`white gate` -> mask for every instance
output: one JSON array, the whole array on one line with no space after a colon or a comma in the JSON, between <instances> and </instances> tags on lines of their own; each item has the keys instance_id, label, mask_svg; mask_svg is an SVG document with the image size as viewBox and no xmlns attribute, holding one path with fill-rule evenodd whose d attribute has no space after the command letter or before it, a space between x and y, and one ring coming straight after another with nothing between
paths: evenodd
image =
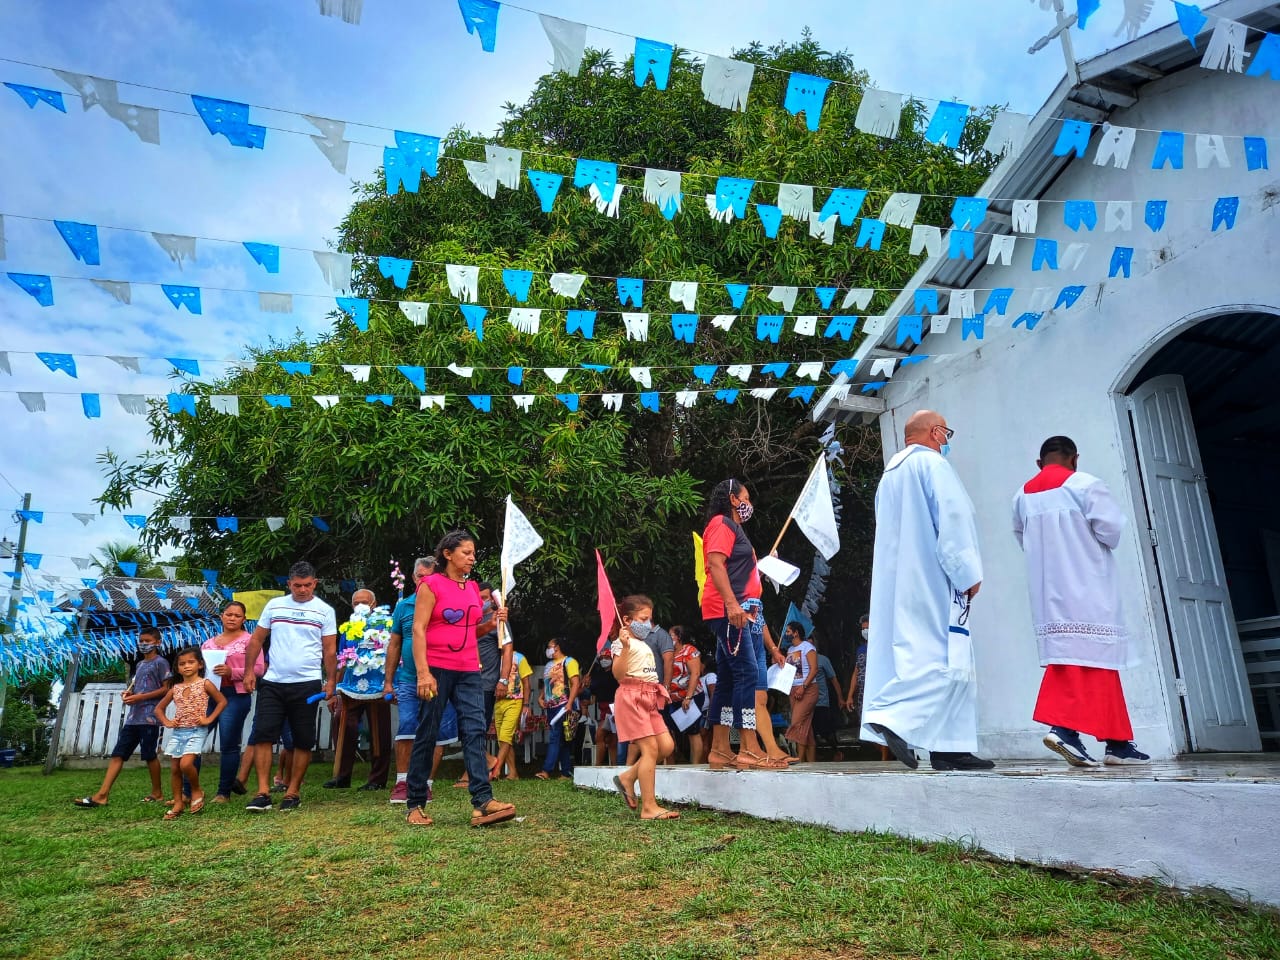
<instances>
[{"instance_id":1,"label":"white gate","mask_svg":"<svg viewBox=\"0 0 1280 960\"><path fill-rule=\"evenodd\" d=\"M1146 506L1171 633L1178 693L1183 699L1193 751L1256 751L1262 748L1242 653L1225 578L1225 573L1190 409L1182 378L1174 374L1151 379L1129 394L1128 403L1139 456Z\"/></svg>"}]
</instances>

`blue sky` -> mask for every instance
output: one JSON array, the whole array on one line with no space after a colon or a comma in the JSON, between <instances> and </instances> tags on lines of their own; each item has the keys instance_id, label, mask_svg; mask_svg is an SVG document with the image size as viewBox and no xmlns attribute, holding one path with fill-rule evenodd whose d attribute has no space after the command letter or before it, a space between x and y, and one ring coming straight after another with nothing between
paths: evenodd
<instances>
[{"instance_id":1,"label":"blue sky","mask_svg":"<svg viewBox=\"0 0 1280 960\"><path fill-rule=\"evenodd\" d=\"M28 550L45 553L42 571L75 577L71 556L87 556L109 539L131 539L132 531L113 513L84 528L69 512L88 511L103 482L94 458L106 448L133 455L147 448L146 423L103 396L103 418L87 421L80 410L79 391L163 393L171 389L167 364L143 361L141 375L128 372L104 356L232 358L247 344L322 328L331 295L309 254L285 250L279 275L266 275L238 246L200 242L196 260L179 269L147 234L101 229L101 267L76 262L51 223L22 217L72 220L178 234L324 249L349 204L351 180L367 178L381 161L380 146L352 145L347 177L337 173L306 137L269 129L265 151L238 149L207 132L197 117L161 112L161 146L145 144L100 110L82 111L79 99L68 95L66 116L42 104L32 111L11 91L0 88L0 214L4 214L7 256L0 270L135 281L132 306L121 305L86 281L56 281L56 304L45 309L5 279L0 286L0 350L77 353L80 379L49 371L31 354L11 353L12 378L0 374L0 391L51 391L45 414L28 414L13 392L0 392L0 471L19 490L32 492L46 522L32 527ZM506 6L500 14L496 53L488 54L465 31L455 0L366 0L360 26L320 16L314 0L101 0L46 0L37 4L0 0L0 57L43 66L0 62L0 80L70 91L43 65L155 87L120 86L122 101L190 113L190 100L165 89L277 107L289 112L252 111L251 121L286 130L314 132L298 114L307 113L375 125L347 128L348 139L386 145L394 128L442 135L459 122L482 133L496 128L504 101L522 102L551 57L536 15ZM1057 44L1031 57L1025 50L1053 24L1034 0L913 0L909 3L643 0L618 5L575 0L523 0L532 9L619 32L588 31L588 43L628 55L634 34L724 56L752 41L796 40L806 25L827 49L844 49L884 89L1034 112L1059 80L1064 64ZM177 311L146 281L314 294L287 316L259 313L254 295L205 291L203 317ZM1081 60L1115 44L1121 0L1105 0L1086 32L1072 31ZM7 512L20 498L0 479L0 536L17 537ZM1159 3L1147 31L1172 19L1172 4ZM135 512L147 513L151 502L140 498Z\"/></svg>"}]
</instances>

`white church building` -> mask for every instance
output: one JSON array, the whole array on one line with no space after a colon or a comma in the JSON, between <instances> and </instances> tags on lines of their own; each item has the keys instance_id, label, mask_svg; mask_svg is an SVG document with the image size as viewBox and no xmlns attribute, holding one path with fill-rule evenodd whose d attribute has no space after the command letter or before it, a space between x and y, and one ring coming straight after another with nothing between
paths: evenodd
<instances>
[{"instance_id":1,"label":"white church building","mask_svg":"<svg viewBox=\"0 0 1280 960\"><path fill-rule=\"evenodd\" d=\"M1122 674L1137 743L1155 758L1210 751L1249 752L1280 747L1280 180L1264 154L1268 146L1280 171L1280 77L1206 68L1200 61L1220 20L1247 27L1245 71L1265 31L1280 32L1280 3L1230 0L1204 9L1207 20L1194 49L1176 22L1073 68L1029 125L1021 151L1008 155L978 194L990 202L974 233L974 259L949 259L950 237L926 260L883 318L868 318L855 377L838 380L815 408L815 419L879 418L886 461L902 447L903 422L918 408L940 410L955 431L950 458L976 505L986 575L970 619L978 666L980 753L995 758L1037 757L1044 729L1030 719L1041 678L1022 556L1011 532L1011 497L1035 472L1039 445L1049 435L1068 434L1080 448L1080 468L1105 480L1132 521L1117 552L1131 634L1144 662ZM1057 156L1066 119L1092 125L1078 150ZM995 304L1012 288L1003 316Z\"/></svg>"}]
</instances>

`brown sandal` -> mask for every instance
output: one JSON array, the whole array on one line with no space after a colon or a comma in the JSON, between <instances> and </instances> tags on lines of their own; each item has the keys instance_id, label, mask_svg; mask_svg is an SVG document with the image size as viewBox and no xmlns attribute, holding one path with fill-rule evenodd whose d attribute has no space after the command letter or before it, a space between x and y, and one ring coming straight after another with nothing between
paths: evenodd
<instances>
[{"instance_id":1,"label":"brown sandal","mask_svg":"<svg viewBox=\"0 0 1280 960\"><path fill-rule=\"evenodd\" d=\"M178 819L185 812L181 809L175 808L170 808L164 815L162 819L165 821L173 821Z\"/></svg>"},{"instance_id":2,"label":"brown sandal","mask_svg":"<svg viewBox=\"0 0 1280 960\"><path fill-rule=\"evenodd\" d=\"M406 822L412 826L429 826L433 824L432 818L427 815L422 807L418 806L409 811L406 816Z\"/></svg>"},{"instance_id":3,"label":"brown sandal","mask_svg":"<svg viewBox=\"0 0 1280 960\"><path fill-rule=\"evenodd\" d=\"M713 748L708 755L708 766L711 771L721 771L735 769L735 765L737 760L737 756L730 752L726 753Z\"/></svg>"},{"instance_id":4,"label":"brown sandal","mask_svg":"<svg viewBox=\"0 0 1280 960\"><path fill-rule=\"evenodd\" d=\"M478 827L492 825L513 819L517 813L514 805L497 801L492 799L481 807L473 809L471 821L471 826Z\"/></svg>"},{"instance_id":5,"label":"brown sandal","mask_svg":"<svg viewBox=\"0 0 1280 960\"><path fill-rule=\"evenodd\" d=\"M740 749L736 761L736 766L737 770L769 769L770 761L765 757L750 751L744 749Z\"/></svg>"},{"instance_id":6,"label":"brown sandal","mask_svg":"<svg viewBox=\"0 0 1280 960\"><path fill-rule=\"evenodd\" d=\"M661 813L652 817L647 817L641 816L640 819L648 821L667 820L676 820L680 819L680 812L673 810L665 810Z\"/></svg>"}]
</instances>

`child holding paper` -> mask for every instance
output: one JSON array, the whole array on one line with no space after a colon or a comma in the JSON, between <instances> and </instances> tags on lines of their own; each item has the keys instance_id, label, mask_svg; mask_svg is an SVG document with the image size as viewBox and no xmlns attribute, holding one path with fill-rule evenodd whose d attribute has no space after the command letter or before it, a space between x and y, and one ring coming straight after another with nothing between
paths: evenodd
<instances>
[{"instance_id":1,"label":"child holding paper","mask_svg":"<svg viewBox=\"0 0 1280 960\"><path fill-rule=\"evenodd\" d=\"M214 724L226 705L226 699L215 685L205 677L205 664L200 647L188 646L177 653L175 665L179 680L171 683L169 690L157 705L155 712L160 723L172 731L165 754L172 758L171 783L173 805L164 816L165 821L175 820L186 810L182 787L184 778L190 790L192 815L201 812L206 798L199 785L199 770L195 761L203 750L207 729ZM170 719L165 712L170 703L175 704L175 715ZM210 713L207 708L211 699L216 708Z\"/></svg>"},{"instance_id":2,"label":"child holding paper","mask_svg":"<svg viewBox=\"0 0 1280 960\"><path fill-rule=\"evenodd\" d=\"M617 637L611 645L613 675L620 683L614 702L614 714L619 739L637 745L640 752L637 761L613 778L615 787L630 809L637 808L635 790L638 782L641 795L640 818L644 820L670 820L679 818L679 812L659 807L655 794L655 767L675 748L661 712L669 700L667 689L659 682L654 654L644 640L652 626L653 602L646 596L634 595L624 598L618 605L620 624Z\"/></svg>"}]
</instances>

